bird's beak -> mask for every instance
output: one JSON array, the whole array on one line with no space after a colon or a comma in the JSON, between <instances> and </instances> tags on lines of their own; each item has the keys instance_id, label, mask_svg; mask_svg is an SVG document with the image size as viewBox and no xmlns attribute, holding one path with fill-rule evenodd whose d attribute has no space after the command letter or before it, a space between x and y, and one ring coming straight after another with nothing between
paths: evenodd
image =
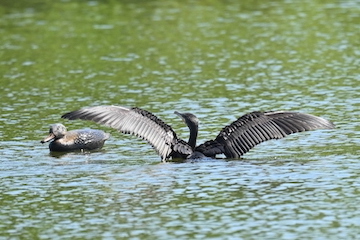
<instances>
[{"instance_id":1,"label":"bird's beak","mask_svg":"<svg viewBox=\"0 0 360 240\"><path fill-rule=\"evenodd\" d=\"M51 141L51 140L55 139L55 135L52 133L49 134L49 135L42 140L41 139L41 143L43 143Z\"/></svg>"},{"instance_id":2,"label":"bird's beak","mask_svg":"<svg viewBox=\"0 0 360 240\"><path fill-rule=\"evenodd\" d=\"M182 113L181 113L177 111L174 112L174 114L178 115L184 122L185 120Z\"/></svg>"}]
</instances>

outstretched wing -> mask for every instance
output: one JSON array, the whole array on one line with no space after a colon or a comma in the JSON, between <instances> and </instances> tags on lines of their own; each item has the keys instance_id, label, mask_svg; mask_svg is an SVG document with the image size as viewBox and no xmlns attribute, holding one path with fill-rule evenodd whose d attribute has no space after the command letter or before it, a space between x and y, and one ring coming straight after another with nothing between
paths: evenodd
<instances>
[{"instance_id":1,"label":"outstretched wing","mask_svg":"<svg viewBox=\"0 0 360 240\"><path fill-rule=\"evenodd\" d=\"M241 117L231 124L223 128L215 140L208 141L198 147L195 151L201 151L207 156L213 156L217 154L224 154L229 158L238 158L260 143L268 140L284 138L286 136L294 133L318 129L330 129L335 127L333 123L323 118L304 113L281 111L276 111L272 112L252 112Z\"/></svg>"},{"instance_id":2,"label":"outstretched wing","mask_svg":"<svg viewBox=\"0 0 360 240\"><path fill-rule=\"evenodd\" d=\"M193 150L187 146L183 146L184 142L177 138L176 134L169 125L165 123L160 119L148 111L138 108L127 108L119 106L108 105L106 106L98 106L85 108L64 114L62 117L71 120L77 119L88 120L116 129L121 132L134 135L146 140L152 145L161 157L164 160L170 157L174 148L184 154L190 154Z\"/></svg>"}]
</instances>

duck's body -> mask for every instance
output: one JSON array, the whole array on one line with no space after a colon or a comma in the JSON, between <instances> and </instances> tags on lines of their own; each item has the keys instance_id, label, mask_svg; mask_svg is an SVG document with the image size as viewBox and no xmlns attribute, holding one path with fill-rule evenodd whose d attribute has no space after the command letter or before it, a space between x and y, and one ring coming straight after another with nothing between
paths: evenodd
<instances>
[{"instance_id":1,"label":"duck's body","mask_svg":"<svg viewBox=\"0 0 360 240\"><path fill-rule=\"evenodd\" d=\"M228 158L238 158L260 143L268 140L283 138L290 134L317 129L330 129L335 127L329 120L309 114L285 111L253 112L244 115L229 125L223 128L215 139L207 141L197 147L196 142L198 131L198 120L196 116L190 113L184 113L174 112L180 116L190 129L190 135L188 143L178 137L171 127L151 113L143 109L109 105L110 106L100 106L85 108L64 114L62 117L72 120L77 119L90 120L113 128L125 133L135 135L148 141L155 149L164 161L170 158L189 158L214 157L218 154L223 154Z\"/></svg>"},{"instance_id":2,"label":"duck's body","mask_svg":"<svg viewBox=\"0 0 360 240\"><path fill-rule=\"evenodd\" d=\"M50 151L64 152L65 151L88 150L92 150L99 149L103 147L104 143L111 135L100 130L85 128L87 129L82 129L67 131L65 126L61 124L54 124L50 126L49 135L40 142L43 143L51 141L49 147Z\"/></svg>"}]
</instances>

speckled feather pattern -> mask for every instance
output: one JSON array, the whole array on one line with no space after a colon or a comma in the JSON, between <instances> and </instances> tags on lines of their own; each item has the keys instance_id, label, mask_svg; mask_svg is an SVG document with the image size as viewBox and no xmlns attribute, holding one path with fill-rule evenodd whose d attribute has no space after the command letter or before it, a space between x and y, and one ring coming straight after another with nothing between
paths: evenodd
<instances>
[{"instance_id":1,"label":"speckled feather pattern","mask_svg":"<svg viewBox=\"0 0 360 240\"><path fill-rule=\"evenodd\" d=\"M79 130L74 130L66 132L65 136L61 138L56 139L49 144L49 149L52 151L63 151L84 150L90 150L99 149L103 147L104 143L109 137L110 135L100 130L92 129L81 129Z\"/></svg>"}]
</instances>

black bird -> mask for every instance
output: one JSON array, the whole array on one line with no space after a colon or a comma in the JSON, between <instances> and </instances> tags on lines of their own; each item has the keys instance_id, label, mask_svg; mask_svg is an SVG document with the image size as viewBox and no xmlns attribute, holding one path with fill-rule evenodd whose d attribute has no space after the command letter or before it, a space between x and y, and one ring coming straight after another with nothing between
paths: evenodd
<instances>
[{"instance_id":1,"label":"black bird","mask_svg":"<svg viewBox=\"0 0 360 240\"><path fill-rule=\"evenodd\" d=\"M190 135L188 143L178 137L171 127L153 114L145 110L136 107L132 108L128 108L120 106L106 105L108 106L98 106L85 108L67 113L61 117L72 120L76 119L89 120L116 129L122 133L134 135L146 140L152 145L164 161L171 158L191 158L214 157L218 154L223 154L228 158L238 158L260 143L268 140L283 138L288 135L294 133L318 129L331 129L335 127L333 123L323 118L303 113L285 111L253 112L244 115L229 125L223 128L214 140L210 140L196 147L196 142L198 131L198 118L194 115L190 113L180 113L175 111L175 114L181 117L190 129Z\"/></svg>"}]
</instances>

